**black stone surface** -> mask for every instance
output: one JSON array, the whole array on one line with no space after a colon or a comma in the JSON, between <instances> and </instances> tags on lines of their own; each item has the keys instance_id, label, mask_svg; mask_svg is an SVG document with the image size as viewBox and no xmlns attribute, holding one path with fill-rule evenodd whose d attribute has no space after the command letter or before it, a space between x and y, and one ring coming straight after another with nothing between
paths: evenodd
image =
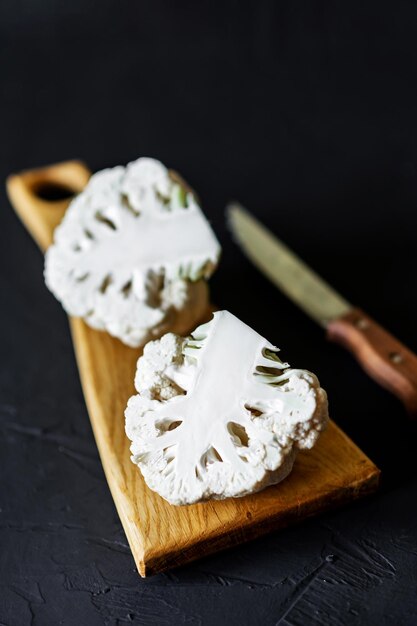
<instances>
[{"instance_id":1,"label":"black stone surface","mask_svg":"<svg viewBox=\"0 0 417 626\"><path fill-rule=\"evenodd\" d=\"M213 300L242 318L279 346L292 363L315 370L329 394L332 416L383 469L383 487L376 496L266 538L151 579L139 579L103 475L82 396L65 314L43 285L41 255L12 212L2 188L0 218L0 464L0 625L202 625L417 625L417 428L407 420L399 403L370 381L346 352L325 342L323 333L251 266L231 241L224 224L224 205L233 196L243 202L353 302L359 304L416 351L417 197L417 13L415 3L236 2L98 1L4 0L0 6L1 92L0 179L12 171L81 156L95 170L149 154L178 169L197 190L225 250L221 267L212 283Z\"/></svg>"}]
</instances>

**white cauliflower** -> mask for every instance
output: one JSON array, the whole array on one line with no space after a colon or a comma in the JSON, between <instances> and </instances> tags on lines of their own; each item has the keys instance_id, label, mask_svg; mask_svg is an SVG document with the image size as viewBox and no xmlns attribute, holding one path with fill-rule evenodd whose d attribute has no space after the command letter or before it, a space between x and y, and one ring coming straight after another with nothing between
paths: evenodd
<instances>
[{"instance_id":1,"label":"white cauliflower","mask_svg":"<svg viewBox=\"0 0 417 626\"><path fill-rule=\"evenodd\" d=\"M70 315L83 318L90 326L107 331L129 345L137 346L170 330L180 333L188 332L203 316L208 304L208 291L206 282L216 267L220 251L219 245L193 194L157 160L141 158L125 167L121 166L99 172L92 176L84 191L73 200L54 236L54 243L46 253L45 274L46 284Z\"/></svg>"},{"instance_id":2,"label":"white cauliflower","mask_svg":"<svg viewBox=\"0 0 417 626\"><path fill-rule=\"evenodd\" d=\"M210 322L197 328L188 339L170 333L146 345L137 367L135 384L138 394L130 398L126 410L126 432L131 441L132 461L138 465L148 486L172 504L180 505L193 503L211 498L218 499L241 496L258 491L285 478L291 470L298 448L312 448L328 420L327 397L315 375L305 370L292 369L277 357L278 349L227 311L216 312Z\"/></svg>"}]
</instances>

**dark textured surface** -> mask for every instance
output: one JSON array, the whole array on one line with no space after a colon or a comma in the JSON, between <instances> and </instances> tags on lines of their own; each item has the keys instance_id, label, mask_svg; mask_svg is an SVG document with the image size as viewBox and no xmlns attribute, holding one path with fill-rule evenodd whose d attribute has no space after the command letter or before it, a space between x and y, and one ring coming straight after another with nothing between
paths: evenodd
<instances>
[{"instance_id":1,"label":"dark textured surface","mask_svg":"<svg viewBox=\"0 0 417 626\"><path fill-rule=\"evenodd\" d=\"M417 97L417 13L414 3L382 3L236 2L129 2L78 0L61 4L49 0L3 0L0 6L1 82L1 179L12 171L75 157L84 158L93 169L126 162L140 155L156 156L182 173L199 193L224 247L223 265L213 281L213 301L237 314L282 348L292 363L315 370L329 394L332 416L383 469L382 492L366 501L148 581L139 579L104 478L81 393L65 315L43 285L41 255L12 212L1 190L0 457L0 625L194 624L199 625L413 625L417 623L417 428L407 421L398 403L371 382L344 351L325 342L322 332L256 272L233 245L224 227L223 208L231 196L240 199L344 293L417 351L416 311Z\"/></svg>"}]
</instances>

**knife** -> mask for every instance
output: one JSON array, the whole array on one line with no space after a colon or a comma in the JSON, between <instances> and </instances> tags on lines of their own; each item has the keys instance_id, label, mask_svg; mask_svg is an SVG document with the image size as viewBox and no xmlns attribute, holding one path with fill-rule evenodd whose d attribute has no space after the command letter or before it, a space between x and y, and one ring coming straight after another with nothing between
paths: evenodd
<instances>
[{"instance_id":1,"label":"knife","mask_svg":"<svg viewBox=\"0 0 417 626\"><path fill-rule=\"evenodd\" d=\"M237 242L255 265L292 300L326 330L328 339L341 345L351 352L365 371L380 385L394 394L403 402L410 416L417 417L417 356L364 312L349 303L300 259L281 241L239 204L234 202L227 206L227 211L229 226Z\"/></svg>"}]
</instances>

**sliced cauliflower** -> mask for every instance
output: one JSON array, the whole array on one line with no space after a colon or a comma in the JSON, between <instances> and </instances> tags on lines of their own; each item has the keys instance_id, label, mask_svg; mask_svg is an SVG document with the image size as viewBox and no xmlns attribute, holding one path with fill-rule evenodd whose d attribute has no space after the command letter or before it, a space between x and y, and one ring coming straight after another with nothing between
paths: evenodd
<instances>
[{"instance_id":1,"label":"sliced cauliflower","mask_svg":"<svg viewBox=\"0 0 417 626\"><path fill-rule=\"evenodd\" d=\"M70 315L83 318L90 326L107 331L131 346L143 345L146 341L170 330L180 333L188 332L204 315L208 302L208 291L206 282L216 267L220 251L218 242L194 196L182 182L159 162L148 158L141 158L125 167L121 166L99 172L92 176L84 191L73 200L54 236L54 243L46 253L45 274L46 284Z\"/></svg>"},{"instance_id":2,"label":"sliced cauliflower","mask_svg":"<svg viewBox=\"0 0 417 626\"><path fill-rule=\"evenodd\" d=\"M197 328L188 339L170 333L146 345L142 356L138 361L135 383L138 394L130 398L126 410L126 432L131 441L132 461L138 465L148 486L172 504L183 505L214 498L240 497L260 490L285 478L291 470L298 449L312 447L328 421L327 397L315 375L305 370L292 369L278 358L278 349L226 310L215 313L210 322Z\"/></svg>"}]
</instances>

